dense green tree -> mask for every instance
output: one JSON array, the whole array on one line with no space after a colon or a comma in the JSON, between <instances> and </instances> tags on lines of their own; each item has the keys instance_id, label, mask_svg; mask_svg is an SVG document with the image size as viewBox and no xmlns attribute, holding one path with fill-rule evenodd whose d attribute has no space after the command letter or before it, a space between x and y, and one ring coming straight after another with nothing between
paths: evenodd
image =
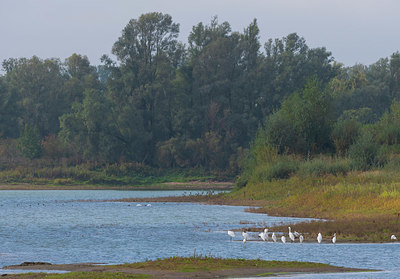
<instances>
[{"instance_id":1,"label":"dense green tree","mask_svg":"<svg viewBox=\"0 0 400 279\"><path fill-rule=\"evenodd\" d=\"M25 126L22 134L18 140L19 148L24 157L31 159L38 158L42 155L43 148L42 147L41 140L37 127L32 127L27 124Z\"/></svg>"},{"instance_id":2,"label":"dense green tree","mask_svg":"<svg viewBox=\"0 0 400 279\"><path fill-rule=\"evenodd\" d=\"M4 77L0 77L0 137L10 137L14 138L18 137L19 133L18 124L18 117L21 112L20 108L17 104L17 94L8 88L7 83Z\"/></svg>"},{"instance_id":3,"label":"dense green tree","mask_svg":"<svg viewBox=\"0 0 400 279\"><path fill-rule=\"evenodd\" d=\"M300 94L295 92L287 99L283 103L281 109L271 116L265 125L266 137L269 143L273 146L277 147L280 152L290 152L306 154L310 153L313 154L329 150L332 145L330 138L333 120L332 109L332 104L329 95L321 86L320 82L316 78L310 79Z\"/></svg>"},{"instance_id":4,"label":"dense green tree","mask_svg":"<svg viewBox=\"0 0 400 279\"><path fill-rule=\"evenodd\" d=\"M22 126L21 129L26 125L38 128L39 134L42 137L49 134L58 132L59 128L59 124L58 117L62 115L65 111L65 97L62 90L65 79L62 70L61 63L55 59L50 59L42 60L35 56L30 59L23 58L19 59L10 59L3 62L3 67L6 71L6 79L9 89L12 93L17 95L17 105L21 108L19 116L20 122Z\"/></svg>"}]
</instances>

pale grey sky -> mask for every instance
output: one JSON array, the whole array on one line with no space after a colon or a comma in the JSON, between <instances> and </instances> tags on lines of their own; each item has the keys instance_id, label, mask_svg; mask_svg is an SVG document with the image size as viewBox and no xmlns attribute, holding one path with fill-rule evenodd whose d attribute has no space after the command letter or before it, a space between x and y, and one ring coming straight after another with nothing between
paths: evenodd
<instances>
[{"instance_id":1,"label":"pale grey sky","mask_svg":"<svg viewBox=\"0 0 400 279\"><path fill-rule=\"evenodd\" d=\"M9 58L31 57L35 54L41 58L57 57L63 60L74 53L88 56L92 64L99 65L102 54L110 54L112 46L120 35L122 30L131 18L137 18L143 13L156 11L170 14L175 22L180 24L180 38L185 44L192 27L201 21L208 24L214 15L218 16L219 22L228 21L231 25L233 31L241 31L249 25L255 17L258 21L262 45L268 38L281 38L295 31L305 39L310 47L324 46L333 53L336 60L350 66L359 63L368 65L375 62L380 58L387 57L400 49L400 15L400 0L219 0L149 0L145 1L127 0L0 0L0 61Z\"/></svg>"}]
</instances>

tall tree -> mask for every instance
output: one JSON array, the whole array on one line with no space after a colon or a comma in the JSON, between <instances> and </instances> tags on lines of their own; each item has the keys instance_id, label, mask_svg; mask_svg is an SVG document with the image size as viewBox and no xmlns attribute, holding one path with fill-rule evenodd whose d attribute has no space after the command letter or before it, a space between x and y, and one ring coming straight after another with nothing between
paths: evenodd
<instances>
[{"instance_id":1,"label":"tall tree","mask_svg":"<svg viewBox=\"0 0 400 279\"><path fill-rule=\"evenodd\" d=\"M59 124L58 117L64 113L63 107L65 100L62 89L65 78L63 74L61 63L55 59L50 59L42 60L35 56L30 59L23 58L19 59L10 59L3 62L3 66L6 71L6 79L10 90L18 95L18 104L21 108L20 121L21 125L20 130L26 125L38 128L39 135L42 137L53 133L57 133L59 129Z\"/></svg>"},{"instance_id":2,"label":"tall tree","mask_svg":"<svg viewBox=\"0 0 400 279\"><path fill-rule=\"evenodd\" d=\"M135 154L145 153L141 159L150 163L154 154L155 145L158 140L168 139L171 134L171 115L170 104L172 99L171 92L171 81L174 77L176 69L180 63L184 48L178 43L179 25L173 22L170 15L159 13L142 14L138 19L131 19L123 31L122 35L113 46L112 51L120 63L119 69L114 68L110 78L109 87L110 97L114 103L114 114L135 115L136 124L127 126L125 121L118 123L121 136L120 140L131 145L128 149L131 150L130 154ZM141 141L142 145L137 145L131 139L124 136L138 134L131 129L145 132ZM114 119L120 119L116 115Z\"/></svg>"}]
</instances>

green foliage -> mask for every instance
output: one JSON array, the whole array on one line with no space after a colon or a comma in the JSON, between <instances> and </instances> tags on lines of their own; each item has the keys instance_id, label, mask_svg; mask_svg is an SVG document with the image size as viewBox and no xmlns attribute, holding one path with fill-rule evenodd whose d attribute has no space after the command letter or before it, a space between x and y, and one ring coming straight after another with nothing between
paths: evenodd
<instances>
[{"instance_id":1,"label":"green foliage","mask_svg":"<svg viewBox=\"0 0 400 279\"><path fill-rule=\"evenodd\" d=\"M278 161L267 168L263 176L268 180L270 181L274 179L284 179L289 178L291 174L295 173L298 168L297 164L295 162L287 161Z\"/></svg>"},{"instance_id":2,"label":"green foliage","mask_svg":"<svg viewBox=\"0 0 400 279\"><path fill-rule=\"evenodd\" d=\"M330 174L337 176L338 175L346 175L351 169L351 163L349 160L343 159L330 160L326 158L318 158L311 160L307 160L299 165L299 174L304 175L318 177L324 176Z\"/></svg>"},{"instance_id":3,"label":"green foliage","mask_svg":"<svg viewBox=\"0 0 400 279\"><path fill-rule=\"evenodd\" d=\"M37 127L32 127L26 124L23 133L19 139L18 140L19 148L24 157L31 159L38 158L42 155L43 148L42 147L41 140Z\"/></svg>"},{"instance_id":4,"label":"green foliage","mask_svg":"<svg viewBox=\"0 0 400 279\"><path fill-rule=\"evenodd\" d=\"M285 177L294 171L290 165L293 158L283 160L278 155L287 154L305 156L334 152L334 145L338 156L345 156L358 134L362 124L370 124L368 128L380 145L395 146L400 141L398 104L393 103L389 112L389 104L399 99L400 56L398 52L369 66L361 65L346 67L334 61L332 54L323 47L311 49L303 38L294 32L282 38L269 39L265 45L265 52L261 51L260 32L256 18L241 32L234 32L228 22L219 22L216 16L208 24L200 22L193 27L186 46L179 42L179 25L167 14L155 12L144 14L129 21L112 47L116 62L106 56L102 57L103 66L94 67L85 55L73 54L62 62L58 59L41 59L37 57L5 60L2 64L6 74L0 77L0 138L17 138L26 125L37 128L39 136L43 139L43 154L46 159L59 164L66 160L73 160L79 163L84 160L108 164L110 174L115 164L141 164L163 168L202 168L230 175L244 168L243 183L250 180L252 166L269 179ZM21 139L25 145L23 153L32 158L40 156L39 149ZM389 158L393 148L377 152L377 160L382 164ZM254 138L262 136L263 144L253 144L251 154L247 160L244 155ZM9 153L7 161L17 161L19 156ZM91 181L109 181L99 176ZM258 127L263 125L264 129L257 134Z\"/></svg>"},{"instance_id":5,"label":"green foliage","mask_svg":"<svg viewBox=\"0 0 400 279\"><path fill-rule=\"evenodd\" d=\"M338 155L342 156L346 155L348 148L354 143L358 136L360 132L361 125L357 122L353 120L348 119L343 121L338 120L335 124L331 134L331 137Z\"/></svg>"},{"instance_id":6,"label":"green foliage","mask_svg":"<svg viewBox=\"0 0 400 279\"><path fill-rule=\"evenodd\" d=\"M359 170L367 170L374 166L377 166L379 163L378 158L378 154L379 146L374 139L372 134L368 131L364 130L366 131L362 131L355 143L350 146L349 151L349 156L355 168Z\"/></svg>"},{"instance_id":7,"label":"green foliage","mask_svg":"<svg viewBox=\"0 0 400 279\"><path fill-rule=\"evenodd\" d=\"M272 145L277 147L281 153L285 151L292 153L301 153L303 154L320 152L329 150L331 145L330 136L332 123L331 104L328 95L321 89L321 85L315 78L308 81L301 95L294 93L282 103L282 108L266 121L265 130L267 141Z\"/></svg>"}]
</instances>

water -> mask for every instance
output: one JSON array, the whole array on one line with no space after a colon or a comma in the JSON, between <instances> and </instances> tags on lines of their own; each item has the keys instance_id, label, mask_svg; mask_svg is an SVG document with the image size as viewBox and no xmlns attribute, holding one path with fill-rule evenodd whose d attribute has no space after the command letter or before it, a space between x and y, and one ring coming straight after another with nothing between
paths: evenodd
<instances>
[{"instance_id":1,"label":"water","mask_svg":"<svg viewBox=\"0 0 400 279\"><path fill-rule=\"evenodd\" d=\"M319 245L315 243L293 244L248 241L246 245L241 244L241 237L237 236L235 241L230 241L226 231L230 229L265 224L270 227L275 224L304 221L300 218L282 218L244 212L245 207L206 205L187 203L152 203L151 207L144 206L138 207L136 203L110 202L90 202L81 200L91 200L182 195L183 191L81 191L0 191L0 267L27 261L43 261L55 264L67 263L90 262L113 264L176 256L191 256L195 253L208 256L289 261L293 260L318 262L341 266L384 270L384 272L372 273L330 275L299 275L308 278L400 278L400 243L376 244L323 244ZM258 234L251 234L250 238L256 239Z\"/></svg>"}]
</instances>

